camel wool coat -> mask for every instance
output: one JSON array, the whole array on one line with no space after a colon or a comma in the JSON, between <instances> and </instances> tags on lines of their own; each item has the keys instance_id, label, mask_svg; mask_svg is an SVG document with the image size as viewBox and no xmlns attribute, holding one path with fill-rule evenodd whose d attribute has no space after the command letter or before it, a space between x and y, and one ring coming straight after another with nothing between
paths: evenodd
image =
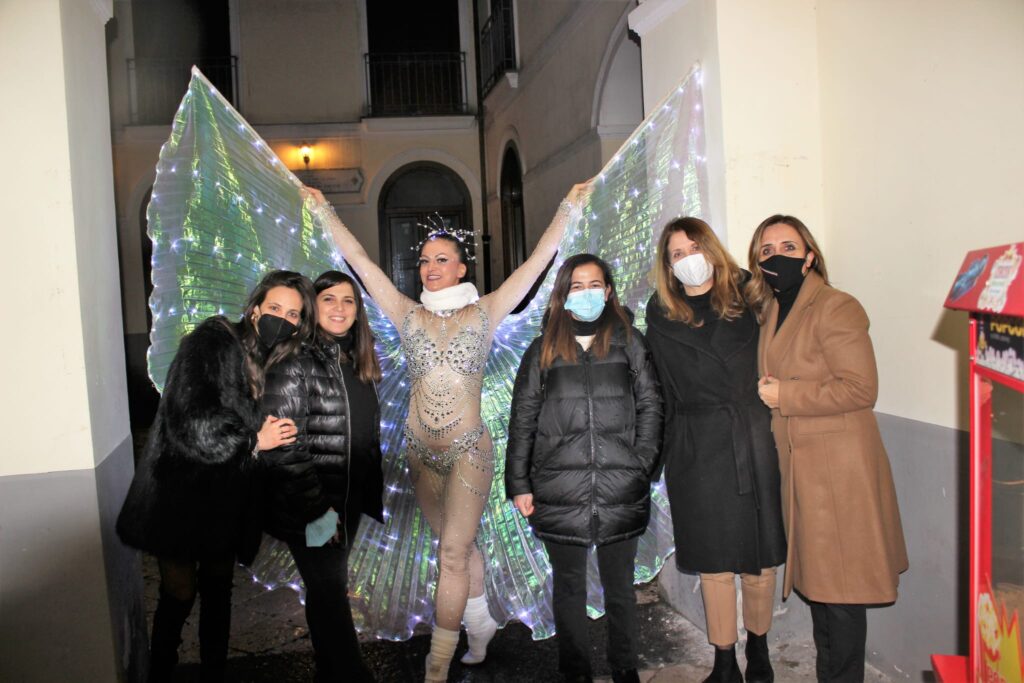
<instances>
[{"instance_id":1,"label":"camel wool coat","mask_svg":"<svg viewBox=\"0 0 1024 683\"><path fill-rule=\"evenodd\" d=\"M812 601L845 604L878 604L895 602L900 574L909 566L890 466L873 411L877 395L877 371L866 314L857 299L826 284L818 273L810 270L784 324L776 331L779 305L773 300L760 334L758 353L760 373L780 380L779 407L772 411L772 429L778 450L782 484L782 503L788 546L782 596L787 597L793 588Z\"/></svg>"}]
</instances>

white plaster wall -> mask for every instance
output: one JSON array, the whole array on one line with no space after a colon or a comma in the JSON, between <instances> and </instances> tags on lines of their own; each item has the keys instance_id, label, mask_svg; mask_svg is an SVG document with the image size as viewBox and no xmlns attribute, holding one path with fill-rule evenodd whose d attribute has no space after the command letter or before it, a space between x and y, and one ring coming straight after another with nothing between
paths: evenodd
<instances>
[{"instance_id":1,"label":"white plaster wall","mask_svg":"<svg viewBox=\"0 0 1024 683\"><path fill-rule=\"evenodd\" d=\"M0 82L5 92L17 93L10 106L0 107L0 144L6 150L20 150L16 161L0 168L0 207L8 257L3 277L4 293L0 313L7 322L0 367L4 382L2 401L5 418L14 426L0 455L0 475L91 468L125 438L128 429L120 312L116 283L117 273L106 90L106 65L100 9L110 10L109 3L41 1L30 3L0 3Z\"/></svg>"},{"instance_id":2,"label":"white plaster wall","mask_svg":"<svg viewBox=\"0 0 1024 683\"><path fill-rule=\"evenodd\" d=\"M720 235L730 235L729 214L726 207L725 155L723 137L722 90L719 60L715 0L645 0L629 16L630 28L640 35L644 107L648 113L686 78L694 64L700 64L702 71L703 108L705 113L705 143L707 160L709 201L705 216Z\"/></svg>"},{"instance_id":3,"label":"white plaster wall","mask_svg":"<svg viewBox=\"0 0 1024 683\"><path fill-rule=\"evenodd\" d=\"M878 410L926 422L966 429L966 316L943 312L942 305L966 250L1024 240L1024 124L1024 2L1004 0L965 3L954 0L906 0L896 3L855 3L827 0L818 4L825 198L828 266L836 285L858 296L870 315L881 383Z\"/></svg>"}]
</instances>

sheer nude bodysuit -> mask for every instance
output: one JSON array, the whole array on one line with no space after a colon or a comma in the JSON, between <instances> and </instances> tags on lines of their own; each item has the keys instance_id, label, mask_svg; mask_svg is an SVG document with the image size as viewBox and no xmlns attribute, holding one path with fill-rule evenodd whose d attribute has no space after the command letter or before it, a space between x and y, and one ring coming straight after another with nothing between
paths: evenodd
<instances>
[{"instance_id":1,"label":"sheer nude bodysuit","mask_svg":"<svg viewBox=\"0 0 1024 683\"><path fill-rule=\"evenodd\" d=\"M411 382L409 412L404 431L406 453L418 503L439 540L435 622L440 627L458 632L468 597L483 595L484 558L474 542L493 479L494 457L491 438L480 416L481 392L485 363L496 327L528 292L556 251L570 217L571 205L564 201L533 253L497 290L460 309L432 313L399 292L327 204L314 210L330 229L343 255L355 269L370 294L399 331Z\"/></svg>"}]
</instances>

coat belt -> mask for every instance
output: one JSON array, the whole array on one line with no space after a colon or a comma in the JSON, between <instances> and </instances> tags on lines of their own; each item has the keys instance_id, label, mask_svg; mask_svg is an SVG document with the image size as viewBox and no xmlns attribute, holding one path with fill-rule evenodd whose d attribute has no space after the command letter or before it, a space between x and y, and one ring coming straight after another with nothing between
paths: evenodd
<instances>
[{"instance_id":1,"label":"coat belt","mask_svg":"<svg viewBox=\"0 0 1024 683\"><path fill-rule=\"evenodd\" d=\"M737 478L737 494L742 495L750 494L753 490L752 442L750 425L748 415L744 405L731 402L714 403L682 404L677 408L677 413L683 415L705 415L724 410L728 413L732 422L732 435L733 453Z\"/></svg>"}]
</instances>

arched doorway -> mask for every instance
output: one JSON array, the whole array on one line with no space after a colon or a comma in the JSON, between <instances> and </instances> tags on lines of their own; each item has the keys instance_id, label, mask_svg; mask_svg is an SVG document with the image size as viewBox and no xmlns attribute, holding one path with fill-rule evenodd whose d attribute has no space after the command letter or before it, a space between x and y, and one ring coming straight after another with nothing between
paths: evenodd
<instances>
[{"instance_id":1,"label":"arched doorway","mask_svg":"<svg viewBox=\"0 0 1024 683\"><path fill-rule=\"evenodd\" d=\"M381 264L401 292L417 300L420 288L416 247L429 231L442 225L452 230L468 228L472 207L468 190L459 176L441 164L423 161L410 164L399 169L389 178L382 188L378 210L380 230ZM476 282L474 263L470 261L465 281ZM466 244L472 256L475 252L475 244Z\"/></svg>"},{"instance_id":2,"label":"arched doorway","mask_svg":"<svg viewBox=\"0 0 1024 683\"><path fill-rule=\"evenodd\" d=\"M506 149L502 162L500 182L500 196L501 206L504 272L506 277L526 260L526 244L522 173L517 151L511 143Z\"/></svg>"}]
</instances>

